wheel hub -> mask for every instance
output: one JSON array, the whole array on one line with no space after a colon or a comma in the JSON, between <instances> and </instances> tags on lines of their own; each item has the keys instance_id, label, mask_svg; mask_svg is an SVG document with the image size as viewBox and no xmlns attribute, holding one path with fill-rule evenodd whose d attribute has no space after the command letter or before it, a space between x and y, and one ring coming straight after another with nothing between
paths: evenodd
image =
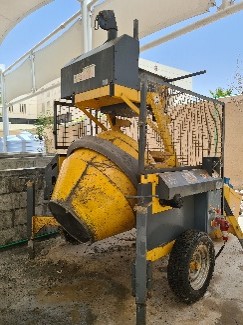
<instances>
[{"instance_id":1,"label":"wheel hub","mask_svg":"<svg viewBox=\"0 0 243 325\"><path fill-rule=\"evenodd\" d=\"M189 271L189 280L191 287L195 290L199 290L203 285L207 277L210 263L210 261L207 248L205 245L201 244L196 249L193 254L190 262Z\"/></svg>"}]
</instances>

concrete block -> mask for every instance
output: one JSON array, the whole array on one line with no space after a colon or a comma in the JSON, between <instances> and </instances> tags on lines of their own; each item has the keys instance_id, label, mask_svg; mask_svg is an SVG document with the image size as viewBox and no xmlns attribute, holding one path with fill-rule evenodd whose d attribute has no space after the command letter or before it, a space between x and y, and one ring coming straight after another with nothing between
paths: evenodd
<instances>
[{"instance_id":1,"label":"concrete block","mask_svg":"<svg viewBox=\"0 0 243 325\"><path fill-rule=\"evenodd\" d=\"M12 243L20 240L27 239L27 227L24 225L20 225L17 227L1 230L0 243L0 245L4 245Z\"/></svg>"},{"instance_id":2,"label":"concrete block","mask_svg":"<svg viewBox=\"0 0 243 325\"><path fill-rule=\"evenodd\" d=\"M28 169L20 168L13 170L9 169L3 170L0 169L0 245L1 245L27 238L27 209L26 211L27 203L27 183L30 179L35 181L36 207L36 215L46 215L47 208L43 211L44 168L39 168L33 167ZM8 163L10 161L8 157L6 161L6 167L10 167ZM0 160L0 168L4 166L4 162ZM18 167L26 165L21 163L20 159L19 161ZM37 163L30 160L28 165ZM12 166L17 160L11 160Z\"/></svg>"},{"instance_id":3,"label":"concrete block","mask_svg":"<svg viewBox=\"0 0 243 325\"><path fill-rule=\"evenodd\" d=\"M0 194L2 194L9 193L10 191L10 184L9 184L11 179L9 178L11 177L1 176L2 173L0 171Z\"/></svg>"},{"instance_id":4,"label":"concrete block","mask_svg":"<svg viewBox=\"0 0 243 325\"><path fill-rule=\"evenodd\" d=\"M12 176L8 178L8 193L19 192L21 192L26 191L27 183L28 179L24 176L18 175L14 176Z\"/></svg>"},{"instance_id":5,"label":"concrete block","mask_svg":"<svg viewBox=\"0 0 243 325\"><path fill-rule=\"evenodd\" d=\"M30 180L34 180L36 183L36 188L39 189L43 188L44 180L44 169L42 168L33 168L29 169L25 169L11 170L0 171L0 194L3 194L17 192L21 192L26 191L27 187L27 182Z\"/></svg>"},{"instance_id":6,"label":"concrete block","mask_svg":"<svg viewBox=\"0 0 243 325\"><path fill-rule=\"evenodd\" d=\"M44 204L42 205L43 215L45 215L52 216L52 214L49 209L48 206L48 204Z\"/></svg>"},{"instance_id":7,"label":"concrete block","mask_svg":"<svg viewBox=\"0 0 243 325\"><path fill-rule=\"evenodd\" d=\"M15 236L16 240L20 240L27 239L27 226L25 225L19 225L13 228L15 231Z\"/></svg>"},{"instance_id":8,"label":"concrete block","mask_svg":"<svg viewBox=\"0 0 243 325\"><path fill-rule=\"evenodd\" d=\"M38 190L42 190L44 187L44 176L42 173L41 175L37 175L35 179L35 189Z\"/></svg>"},{"instance_id":9,"label":"concrete block","mask_svg":"<svg viewBox=\"0 0 243 325\"><path fill-rule=\"evenodd\" d=\"M0 243L0 245L3 245L8 244L16 240L15 237L16 239L16 234L14 228L11 228L7 229L1 230Z\"/></svg>"},{"instance_id":10,"label":"concrete block","mask_svg":"<svg viewBox=\"0 0 243 325\"><path fill-rule=\"evenodd\" d=\"M15 193L17 198L16 202L17 201L18 201L17 206L14 207L19 208L26 208L27 206L27 192L23 192L19 193Z\"/></svg>"},{"instance_id":11,"label":"concrete block","mask_svg":"<svg viewBox=\"0 0 243 325\"><path fill-rule=\"evenodd\" d=\"M13 219L14 211L12 210L8 211L0 211L0 229L5 229L14 227L13 226Z\"/></svg>"},{"instance_id":12,"label":"concrete block","mask_svg":"<svg viewBox=\"0 0 243 325\"><path fill-rule=\"evenodd\" d=\"M39 205L35 207L35 215L39 216L44 215L45 215L44 210L42 205Z\"/></svg>"},{"instance_id":13,"label":"concrete block","mask_svg":"<svg viewBox=\"0 0 243 325\"><path fill-rule=\"evenodd\" d=\"M22 208L26 208L27 204L27 193L25 192L19 192L21 193L14 192L16 193L2 194L0 197L0 210L6 211L9 210L17 209Z\"/></svg>"},{"instance_id":14,"label":"concrete block","mask_svg":"<svg viewBox=\"0 0 243 325\"><path fill-rule=\"evenodd\" d=\"M20 209L16 209L14 212L14 226L21 225L26 225L27 223L27 212L26 208L22 208Z\"/></svg>"},{"instance_id":15,"label":"concrete block","mask_svg":"<svg viewBox=\"0 0 243 325\"><path fill-rule=\"evenodd\" d=\"M23 168L38 167L46 167L47 165L51 160L54 156L55 155L45 156L37 155L33 154L28 156L29 155L23 156L25 155L14 155L14 157L3 157L1 153L0 158L0 170L13 169Z\"/></svg>"},{"instance_id":16,"label":"concrete block","mask_svg":"<svg viewBox=\"0 0 243 325\"><path fill-rule=\"evenodd\" d=\"M44 191L42 190L37 190L36 193L36 206L41 205L43 204L44 196Z\"/></svg>"},{"instance_id":17,"label":"concrete block","mask_svg":"<svg viewBox=\"0 0 243 325\"><path fill-rule=\"evenodd\" d=\"M10 194L2 194L0 198L0 210L4 211L11 210L15 208L15 205L13 205L12 195Z\"/></svg>"}]
</instances>

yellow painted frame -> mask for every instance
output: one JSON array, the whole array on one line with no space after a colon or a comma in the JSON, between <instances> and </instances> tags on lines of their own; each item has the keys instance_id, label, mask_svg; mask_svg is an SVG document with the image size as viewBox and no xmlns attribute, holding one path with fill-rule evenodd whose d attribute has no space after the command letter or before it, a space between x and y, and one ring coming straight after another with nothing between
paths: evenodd
<instances>
[{"instance_id":1,"label":"yellow painted frame","mask_svg":"<svg viewBox=\"0 0 243 325\"><path fill-rule=\"evenodd\" d=\"M175 242L175 240L164 245L153 249L149 251L147 251L146 258L149 261L153 262L161 258L166 256L166 255L170 254L171 251Z\"/></svg>"}]
</instances>

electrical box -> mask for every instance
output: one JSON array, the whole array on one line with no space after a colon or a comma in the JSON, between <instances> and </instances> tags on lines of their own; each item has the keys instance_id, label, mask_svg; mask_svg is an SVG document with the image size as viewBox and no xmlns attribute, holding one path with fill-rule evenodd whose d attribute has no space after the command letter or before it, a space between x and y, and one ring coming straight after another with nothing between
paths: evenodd
<instances>
[{"instance_id":1,"label":"electrical box","mask_svg":"<svg viewBox=\"0 0 243 325\"><path fill-rule=\"evenodd\" d=\"M139 88L138 64L139 48L139 44L138 40L127 35L122 35L122 36L107 42L87 53L83 54L66 65L61 71L61 98L68 98L70 96L109 85L115 84L138 90Z\"/></svg>"}]
</instances>

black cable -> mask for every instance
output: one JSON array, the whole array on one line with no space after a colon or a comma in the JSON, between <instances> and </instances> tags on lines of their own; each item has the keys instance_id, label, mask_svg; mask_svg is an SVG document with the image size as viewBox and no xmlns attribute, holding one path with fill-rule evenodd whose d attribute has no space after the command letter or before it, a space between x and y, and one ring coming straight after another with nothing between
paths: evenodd
<instances>
[{"instance_id":1,"label":"black cable","mask_svg":"<svg viewBox=\"0 0 243 325\"><path fill-rule=\"evenodd\" d=\"M215 259L217 259L219 255L220 255L223 250L225 246L225 241L223 245L215 256Z\"/></svg>"}]
</instances>

